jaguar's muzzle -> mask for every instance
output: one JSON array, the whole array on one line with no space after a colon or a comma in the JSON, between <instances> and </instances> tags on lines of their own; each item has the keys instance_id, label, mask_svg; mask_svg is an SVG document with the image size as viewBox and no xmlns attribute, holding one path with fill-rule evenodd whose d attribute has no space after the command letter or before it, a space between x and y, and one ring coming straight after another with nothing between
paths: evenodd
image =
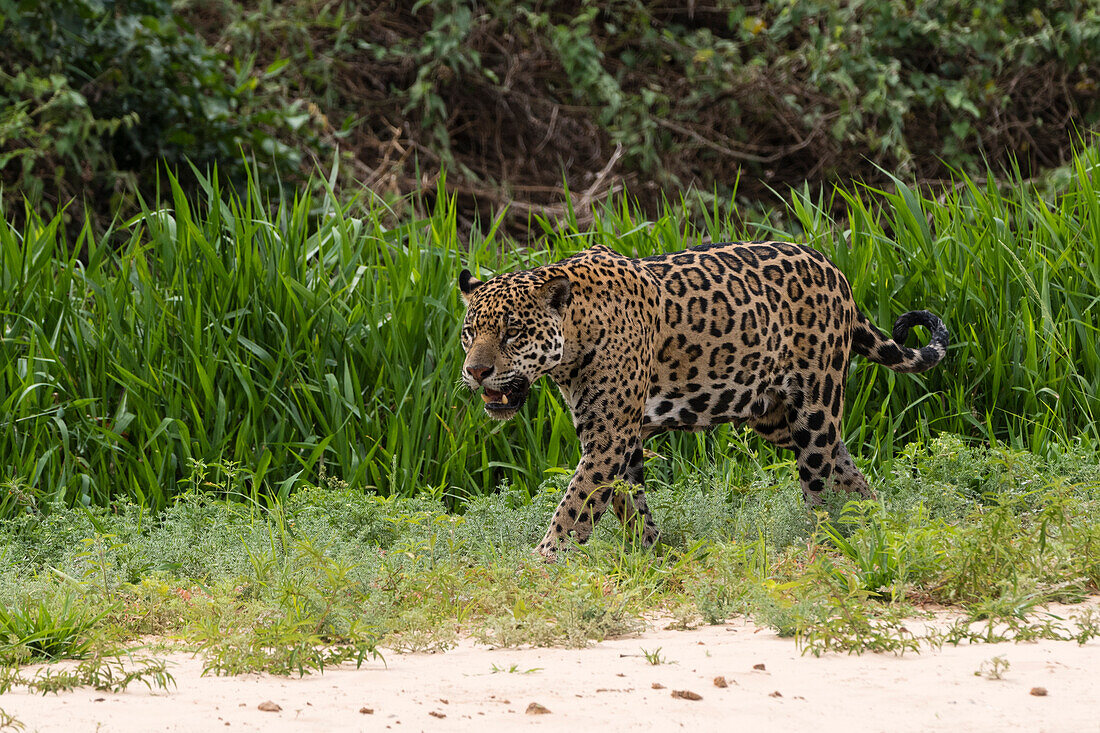
<instances>
[{"instance_id":1,"label":"jaguar's muzzle","mask_svg":"<svg viewBox=\"0 0 1100 733\"><path fill-rule=\"evenodd\" d=\"M485 404L486 411L496 419L507 419L513 416L526 401L530 391L530 383L525 377L518 377L508 383L498 390L485 386L481 396Z\"/></svg>"}]
</instances>

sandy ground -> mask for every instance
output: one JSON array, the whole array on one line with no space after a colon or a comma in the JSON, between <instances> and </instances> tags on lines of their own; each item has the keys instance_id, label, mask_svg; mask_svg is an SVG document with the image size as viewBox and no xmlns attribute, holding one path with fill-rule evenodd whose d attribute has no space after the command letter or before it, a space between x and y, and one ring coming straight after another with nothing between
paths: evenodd
<instances>
[{"instance_id":1,"label":"sandy ground","mask_svg":"<svg viewBox=\"0 0 1100 733\"><path fill-rule=\"evenodd\" d=\"M1051 642L950 647L917 655L802 656L792 641L743 621L685 631L653 630L640 637L611 640L583 649L486 649L467 642L443 654L385 654L385 660L334 669L301 679L254 675L231 678L201 677L202 661L181 653L169 655L177 688L151 692L139 684L119 695L87 689L46 697L16 690L0 696L0 706L32 731L261 731L509 731L522 728L551 731L777 730L852 731L1100 731L1100 643ZM1003 656L1011 665L1000 681L974 675L984 661ZM659 650L666 663L650 665L641 650ZM698 700L673 697L673 690L688 690L702 697ZM267 713L257 707L268 700L282 709ZM529 714L531 702L545 707L549 713ZM713 680L721 674L729 685L720 689ZM1046 688L1047 696L1032 696L1034 686Z\"/></svg>"}]
</instances>

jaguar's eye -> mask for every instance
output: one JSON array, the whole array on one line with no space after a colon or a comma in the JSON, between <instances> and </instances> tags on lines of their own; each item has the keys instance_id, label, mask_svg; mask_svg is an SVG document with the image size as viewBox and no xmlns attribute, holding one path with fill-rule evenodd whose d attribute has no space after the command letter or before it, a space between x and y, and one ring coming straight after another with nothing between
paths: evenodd
<instances>
[{"instance_id":1,"label":"jaguar's eye","mask_svg":"<svg viewBox=\"0 0 1100 733\"><path fill-rule=\"evenodd\" d=\"M522 331L518 328L513 327L507 329L504 333L504 340L511 340L516 338L521 335Z\"/></svg>"}]
</instances>

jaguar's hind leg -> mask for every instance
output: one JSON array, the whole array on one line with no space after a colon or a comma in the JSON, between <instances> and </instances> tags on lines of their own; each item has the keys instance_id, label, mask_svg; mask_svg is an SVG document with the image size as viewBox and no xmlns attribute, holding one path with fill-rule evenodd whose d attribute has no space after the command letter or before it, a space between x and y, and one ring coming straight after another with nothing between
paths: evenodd
<instances>
[{"instance_id":1,"label":"jaguar's hind leg","mask_svg":"<svg viewBox=\"0 0 1100 733\"><path fill-rule=\"evenodd\" d=\"M827 488L857 495L861 498L872 498L873 494L864 476L855 465L847 448L840 436L841 412L821 404L809 404L796 411L789 408L787 417L790 427L790 448L795 451L799 476L804 498L809 505L816 505L822 502L821 493Z\"/></svg>"},{"instance_id":2,"label":"jaguar's hind leg","mask_svg":"<svg viewBox=\"0 0 1100 733\"><path fill-rule=\"evenodd\" d=\"M838 440L833 473L833 489L857 494L862 498L874 498L874 494L865 477L856 466L843 440Z\"/></svg>"},{"instance_id":3,"label":"jaguar's hind leg","mask_svg":"<svg viewBox=\"0 0 1100 733\"><path fill-rule=\"evenodd\" d=\"M782 403L773 406L753 427L778 445L795 451L800 482L805 500L810 505L820 505L822 492L828 488L870 499L874 495L865 478L856 466L841 436L844 393L844 377L847 367L846 353L837 350L830 358L823 354L820 363L825 369L822 374L795 375L788 381Z\"/></svg>"}]
</instances>

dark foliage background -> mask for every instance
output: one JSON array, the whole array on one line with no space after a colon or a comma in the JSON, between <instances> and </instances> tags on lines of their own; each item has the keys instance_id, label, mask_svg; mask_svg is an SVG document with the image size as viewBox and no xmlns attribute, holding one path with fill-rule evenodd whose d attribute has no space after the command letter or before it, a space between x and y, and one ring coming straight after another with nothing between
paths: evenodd
<instances>
[{"instance_id":1,"label":"dark foliage background","mask_svg":"<svg viewBox=\"0 0 1100 733\"><path fill-rule=\"evenodd\" d=\"M566 185L583 204L625 188L648 210L690 187L727 196L736 187L743 203L775 200L772 189L856 179L885 184L884 170L926 183L987 161L996 170L1017 159L1027 176L1066 161L1072 142L1100 121L1100 2L832 0L680 3L615 0L598 4L520 0L401 2L169 0L0 0L0 175L9 212L24 194L48 210L76 195L86 197L108 218L134 189L154 197L157 163L217 165L230 177L239 176L241 152L253 157L270 186L324 163L339 149L343 176L393 197L433 187L444 168L448 190L458 194L467 224L509 203L513 229L523 229L530 211L560 212Z\"/></svg>"}]
</instances>

